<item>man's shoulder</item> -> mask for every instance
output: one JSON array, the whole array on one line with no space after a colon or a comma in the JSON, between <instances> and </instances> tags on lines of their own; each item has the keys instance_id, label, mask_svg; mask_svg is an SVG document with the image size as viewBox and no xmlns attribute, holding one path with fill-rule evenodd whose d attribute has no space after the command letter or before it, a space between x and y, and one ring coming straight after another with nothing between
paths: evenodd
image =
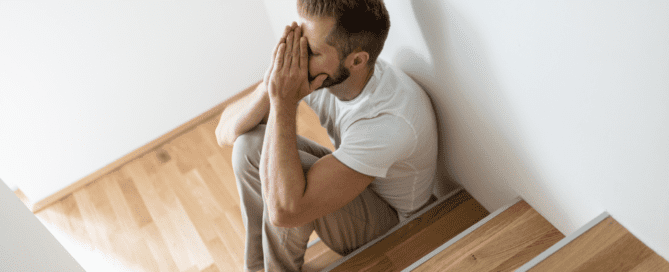
<instances>
[{"instance_id":1,"label":"man's shoulder","mask_svg":"<svg viewBox=\"0 0 669 272\"><path fill-rule=\"evenodd\" d=\"M380 71L380 83L382 83L377 86L380 88L387 88L401 90L406 90L410 92L425 92L417 83L417 82L399 67L385 60L381 59L377 59L376 66Z\"/></svg>"}]
</instances>

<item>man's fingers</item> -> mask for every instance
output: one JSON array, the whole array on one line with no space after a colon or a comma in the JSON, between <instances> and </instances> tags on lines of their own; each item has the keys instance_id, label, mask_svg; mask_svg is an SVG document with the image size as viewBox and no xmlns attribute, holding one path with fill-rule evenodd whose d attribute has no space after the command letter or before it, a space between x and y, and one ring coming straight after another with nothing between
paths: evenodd
<instances>
[{"instance_id":1,"label":"man's fingers","mask_svg":"<svg viewBox=\"0 0 669 272\"><path fill-rule=\"evenodd\" d=\"M300 63L299 62L301 72L305 75L308 71L308 45L307 41L305 37L301 37L300 40L300 49L299 53L300 53L299 57Z\"/></svg>"},{"instance_id":2,"label":"man's fingers","mask_svg":"<svg viewBox=\"0 0 669 272\"><path fill-rule=\"evenodd\" d=\"M297 26L297 22L293 22L291 25L287 25L285 28L283 33L279 41L272 51L272 56L270 61L270 65L267 71L266 70L265 79L269 81L269 76L271 71L273 70L274 64L277 54L278 49L280 45L286 42L286 38L291 31Z\"/></svg>"},{"instance_id":3,"label":"man's fingers","mask_svg":"<svg viewBox=\"0 0 669 272\"><path fill-rule=\"evenodd\" d=\"M299 69L300 62L300 58L301 38L301 29L299 26L295 28L294 33L294 45L291 52L292 56L292 61L291 65L295 70Z\"/></svg>"},{"instance_id":4,"label":"man's fingers","mask_svg":"<svg viewBox=\"0 0 669 272\"><path fill-rule=\"evenodd\" d=\"M282 44L279 45L278 49L277 54L274 61L274 66L273 71L275 71L275 72L281 69L284 63L284 53L286 46L286 45L282 43Z\"/></svg>"},{"instance_id":5,"label":"man's fingers","mask_svg":"<svg viewBox=\"0 0 669 272\"><path fill-rule=\"evenodd\" d=\"M289 68L289 66L291 63L292 50L293 46L294 36L295 31L291 31L286 38L285 48L284 57L283 55L284 60L284 64Z\"/></svg>"},{"instance_id":6,"label":"man's fingers","mask_svg":"<svg viewBox=\"0 0 669 272\"><path fill-rule=\"evenodd\" d=\"M319 74L309 85L310 89L312 92L317 89L321 87L324 81L327 77L327 75L323 74Z\"/></svg>"},{"instance_id":7,"label":"man's fingers","mask_svg":"<svg viewBox=\"0 0 669 272\"><path fill-rule=\"evenodd\" d=\"M288 35L296 26L297 25L296 22L294 22L290 25L287 25L284 30L284 32L281 38L280 39L278 44L285 43Z\"/></svg>"}]
</instances>

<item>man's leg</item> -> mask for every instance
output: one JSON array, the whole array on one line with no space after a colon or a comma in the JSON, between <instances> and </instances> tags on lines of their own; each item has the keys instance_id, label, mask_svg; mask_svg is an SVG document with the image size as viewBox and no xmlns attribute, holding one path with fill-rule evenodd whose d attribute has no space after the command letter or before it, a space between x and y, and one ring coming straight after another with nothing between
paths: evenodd
<instances>
[{"instance_id":1,"label":"man's leg","mask_svg":"<svg viewBox=\"0 0 669 272\"><path fill-rule=\"evenodd\" d=\"M254 272L264 267L263 263L268 263L272 266L277 265L282 270L293 270L301 266L309 237L314 229L313 224L308 224L300 228L277 228L270 223L266 208L263 200L261 182L259 176L260 157L264 138L265 125L261 125L243 135L239 136L233 147L232 160L233 168L240 197L243 222L246 230L245 259L245 268ZM331 153L329 149L298 135L298 147L303 169L305 173L319 158Z\"/></svg>"},{"instance_id":2,"label":"man's leg","mask_svg":"<svg viewBox=\"0 0 669 272\"><path fill-rule=\"evenodd\" d=\"M263 269L262 228L264 204L262 195L261 184L259 176L259 165L264 133L264 126L260 125L259 126L245 134L238 137L234 144L232 154L232 165L234 174L236 179L238 192L240 197L240 203L242 218L246 233L245 245L244 264L246 270L255 271Z\"/></svg>"}]
</instances>

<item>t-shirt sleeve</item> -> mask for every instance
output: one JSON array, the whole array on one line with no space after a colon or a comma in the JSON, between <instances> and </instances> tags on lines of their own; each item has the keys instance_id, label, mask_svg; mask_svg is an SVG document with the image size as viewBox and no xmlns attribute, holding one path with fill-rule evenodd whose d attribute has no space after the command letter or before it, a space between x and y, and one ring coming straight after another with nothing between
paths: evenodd
<instances>
[{"instance_id":1,"label":"t-shirt sleeve","mask_svg":"<svg viewBox=\"0 0 669 272\"><path fill-rule=\"evenodd\" d=\"M385 178L390 167L396 162L410 155L414 151L416 144L416 138L413 129L401 118L391 115L383 115L375 118L359 120L351 125L343 132L341 145L333 154L339 161L351 168L361 173L372 176Z\"/></svg>"},{"instance_id":2,"label":"t-shirt sleeve","mask_svg":"<svg viewBox=\"0 0 669 272\"><path fill-rule=\"evenodd\" d=\"M301 99L301 101L307 102L306 103L307 105L311 107L311 94L310 94L306 96Z\"/></svg>"}]
</instances>

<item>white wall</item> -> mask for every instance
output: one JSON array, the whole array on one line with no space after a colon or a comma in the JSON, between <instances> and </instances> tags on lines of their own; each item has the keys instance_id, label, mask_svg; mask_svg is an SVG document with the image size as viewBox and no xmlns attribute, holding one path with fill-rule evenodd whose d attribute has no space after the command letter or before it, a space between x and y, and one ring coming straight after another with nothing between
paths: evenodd
<instances>
[{"instance_id":1,"label":"white wall","mask_svg":"<svg viewBox=\"0 0 669 272\"><path fill-rule=\"evenodd\" d=\"M584 1L541 2L527 0L507 1L432 1L386 0L393 26L381 57L401 67L423 85L433 99L439 119L443 175L449 176L462 185L489 210L495 210L519 195L527 201L564 234L568 235L606 210L644 243L669 260L669 166L669 31L669 3L665 1ZM277 2L265 0L276 35L293 15L294 1Z\"/></svg>"},{"instance_id":2,"label":"white wall","mask_svg":"<svg viewBox=\"0 0 669 272\"><path fill-rule=\"evenodd\" d=\"M0 271L85 271L53 236L3 182L0 181Z\"/></svg>"},{"instance_id":3,"label":"white wall","mask_svg":"<svg viewBox=\"0 0 669 272\"><path fill-rule=\"evenodd\" d=\"M422 38L410 39L398 35L384 56L391 58L421 82L433 95L441 106L441 122L446 131L444 139L447 147L448 166L453 177L489 209L494 210L518 193L566 235L571 233L605 210L666 260L669 256L669 197L669 126L669 35L669 4L662 1L603 1L547 3L532 1L387 1L396 25L419 25Z\"/></svg>"},{"instance_id":4,"label":"white wall","mask_svg":"<svg viewBox=\"0 0 669 272\"><path fill-rule=\"evenodd\" d=\"M274 38L263 3L259 1L59 1L0 1L0 125L0 175L8 184L18 186L32 202L36 202L107 165L210 109L235 93L260 80L269 60Z\"/></svg>"}]
</instances>

